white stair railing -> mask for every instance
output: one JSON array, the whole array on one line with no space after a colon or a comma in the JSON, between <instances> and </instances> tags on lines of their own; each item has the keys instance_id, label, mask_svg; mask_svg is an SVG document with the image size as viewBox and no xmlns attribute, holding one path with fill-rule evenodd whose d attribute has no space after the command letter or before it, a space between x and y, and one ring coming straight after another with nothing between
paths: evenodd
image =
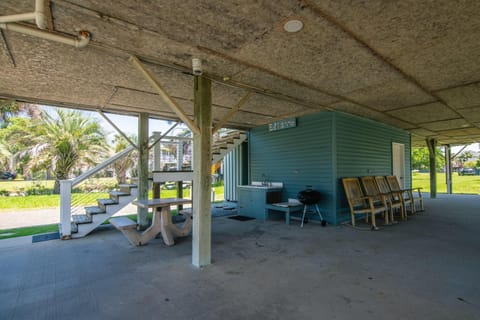
<instances>
[{"instance_id":1,"label":"white stair railing","mask_svg":"<svg viewBox=\"0 0 480 320\"><path fill-rule=\"evenodd\" d=\"M71 227L72 205L72 188L88 178L111 165L126 156L131 152L137 148L133 146L130 146L119 152L102 163L73 179L61 180L60 183L60 226L59 231L62 239L71 239Z\"/></svg>"}]
</instances>

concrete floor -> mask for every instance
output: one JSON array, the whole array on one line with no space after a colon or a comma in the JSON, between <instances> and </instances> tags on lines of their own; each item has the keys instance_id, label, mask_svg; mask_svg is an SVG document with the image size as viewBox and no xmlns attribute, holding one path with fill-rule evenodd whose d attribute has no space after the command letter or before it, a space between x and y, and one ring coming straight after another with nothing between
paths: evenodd
<instances>
[{"instance_id":1,"label":"concrete floor","mask_svg":"<svg viewBox=\"0 0 480 320\"><path fill-rule=\"evenodd\" d=\"M223 217L213 219L213 265L199 270L191 266L191 238L182 239L173 247L166 247L159 238L144 247L132 247L119 231L107 228L81 240L40 242L33 244L10 241L0 245L0 319L480 319L480 196L441 196L435 200L426 199L427 213L376 232L355 230L345 226L322 228L319 224L309 223L301 230L297 221L288 227L280 221L236 221Z\"/></svg>"}]
</instances>

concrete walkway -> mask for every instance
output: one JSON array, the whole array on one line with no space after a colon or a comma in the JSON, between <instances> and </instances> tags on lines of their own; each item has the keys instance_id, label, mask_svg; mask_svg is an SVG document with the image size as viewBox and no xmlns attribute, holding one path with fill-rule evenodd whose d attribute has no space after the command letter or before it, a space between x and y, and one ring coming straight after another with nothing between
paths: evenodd
<instances>
[{"instance_id":1,"label":"concrete walkway","mask_svg":"<svg viewBox=\"0 0 480 320\"><path fill-rule=\"evenodd\" d=\"M52 208L48 209L19 210L11 211L0 211L0 230L32 226L44 225L53 224L59 223L59 208ZM128 205L115 215L116 216L134 214L137 212L137 207L133 205Z\"/></svg>"},{"instance_id":2,"label":"concrete walkway","mask_svg":"<svg viewBox=\"0 0 480 320\"><path fill-rule=\"evenodd\" d=\"M180 238L174 247L167 247L161 239L155 239L145 247L132 247L122 234L113 228L101 228L86 238L68 241L55 240L36 243L13 243L0 247L0 314L2 319L224 319L369 319L419 319L426 320L449 319L480 319L480 196L439 196L439 199L426 199L426 212L375 232L357 230L344 226L322 228L318 223L308 223L302 230L297 220L288 226L282 221L238 221L220 217L212 221L212 265L201 269L191 266L191 237Z\"/></svg>"},{"instance_id":3,"label":"concrete walkway","mask_svg":"<svg viewBox=\"0 0 480 320\"><path fill-rule=\"evenodd\" d=\"M59 208L51 208L49 209L17 210L13 211L0 211L0 230L4 230L8 229L42 225L55 224L59 223ZM130 204L125 207L113 216L118 216L136 214L138 208L134 205ZM216 206L212 206L212 215L217 216L222 216L236 213L236 211L228 211L218 207L220 204ZM227 207L232 205L227 205Z\"/></svg>"}]
</instances>

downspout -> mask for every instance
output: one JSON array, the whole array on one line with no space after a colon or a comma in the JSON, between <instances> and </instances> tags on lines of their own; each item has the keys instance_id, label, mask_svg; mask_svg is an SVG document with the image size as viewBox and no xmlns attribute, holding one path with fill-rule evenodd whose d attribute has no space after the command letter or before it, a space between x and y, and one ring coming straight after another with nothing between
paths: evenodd
<instances>
[{"instance_id":1,"label":"downspout","mask_svg":"<svg viewBox=\"0 0 480 320\"><path fill-rule=\"evenodd\" d=\"M8 30L36 37L43 39L57 42L73 46L77 48L83 48L90 42L90 33L87 31L80 31L78 38L73 38L48 32L42 30L47 28L47 20L45 14L45 9L44 0L35 0L35 11L30 13L19 14L7 16L0 16L0 29ZM15 22L28 21L30 20L35 20L36 24L39 29L32 28L15 23Z\"/></svg>"}]
</instances>

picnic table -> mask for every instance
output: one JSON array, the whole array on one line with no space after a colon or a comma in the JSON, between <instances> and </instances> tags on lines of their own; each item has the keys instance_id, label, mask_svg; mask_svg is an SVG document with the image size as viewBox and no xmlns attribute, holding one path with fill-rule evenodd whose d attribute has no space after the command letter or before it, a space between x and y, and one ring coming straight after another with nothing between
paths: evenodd
<instances>
[{"instance_id":1,"label":"picnic table","mask_svg":"<svg viewBox=\"0 0 480 320\"><path fill-rule=\"evenodd\" d=\"M187 204L192 203L192 199L178 198L164 198L160 199L138 200L132 203L142 208L153 209L152 225L140 234L136 229L137 224L131 219L125 217L113 218L109 222L122 232L132 244L138 246L146 244L160 233L166 245L170 246L174 244L174 236L186 236L190 233L192 225L192 218L191 213L186 212L182 213L186 216L186 219L182 226L179 227L172 222L170 207L174 205Z\"/></svg>"}]
</instances>

